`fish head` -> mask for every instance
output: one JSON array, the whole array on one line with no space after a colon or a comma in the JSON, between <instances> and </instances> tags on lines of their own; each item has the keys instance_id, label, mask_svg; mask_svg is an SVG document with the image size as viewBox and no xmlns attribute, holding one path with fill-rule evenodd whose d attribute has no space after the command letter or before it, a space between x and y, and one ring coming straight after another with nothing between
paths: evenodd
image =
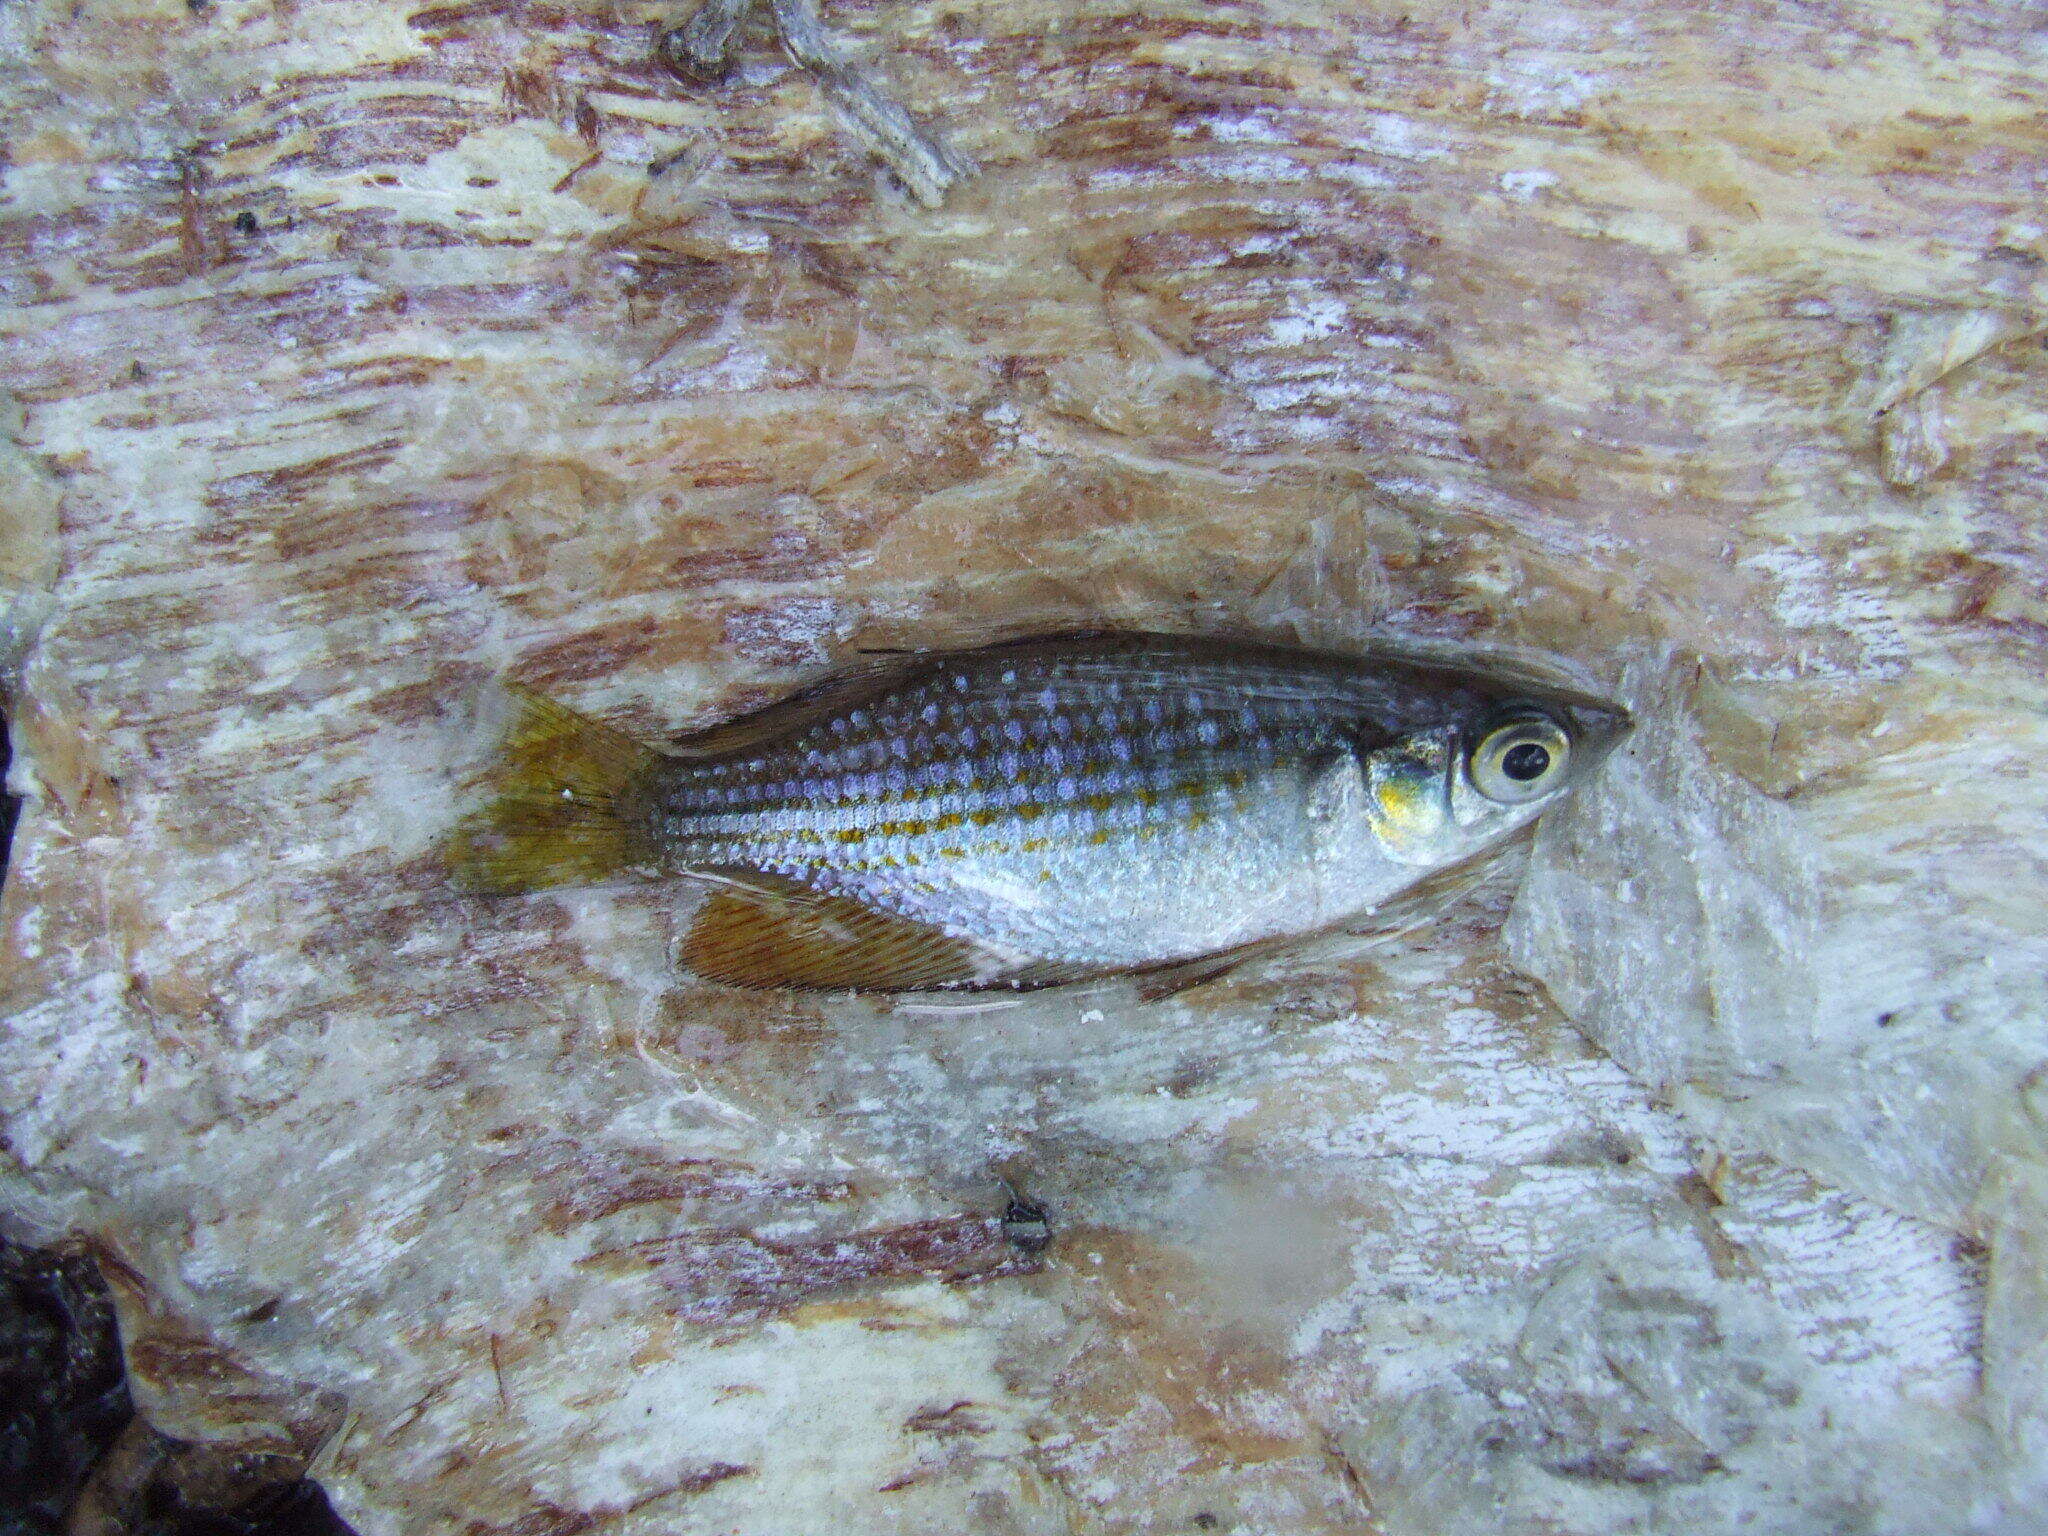
<instances>
[{"instance_id":1,"label":"fish head","mask_svg":"<svg viewBox=\"0 0 2048 1536\"><path fill-rule=\"evenodd\" d=\"M1419 725L1358 750L1367 818L1379 851L1399 864L1443 869L1501 841L1587 782L1597 765L1630 731L1628 716L1616 708L1574 695L1489 691L1467 695L1453 718Z\"/></svg>"}]
</instances>

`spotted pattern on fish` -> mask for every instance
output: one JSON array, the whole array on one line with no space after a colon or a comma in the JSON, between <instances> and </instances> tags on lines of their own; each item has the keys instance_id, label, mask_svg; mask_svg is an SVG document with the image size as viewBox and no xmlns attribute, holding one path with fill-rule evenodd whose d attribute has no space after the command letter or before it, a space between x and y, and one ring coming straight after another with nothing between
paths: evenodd
<instances>
[{"instance_id":1,"label":"spotted pattern on fish","mask_svg":"<svg viewBox=\"0 0 2048 1536\"><path fill-rule=\"evenodd\" d=\"M981 653L932 667L888 693L814 722L779 742L724 760L676 767L664 783L656 825L665 856L681 867L758 871L1040 956L1119 960L1133 950L1128 934L1105 933L1101 903L1076 892L1117 893L1143 904L1181 906L1191 871L1219 862L1242 887L1247 909L1271 903L1302 848L1285 826L1323 765L1354 752L1375 690L1342 673L1190 653L1166 646Z\"/></svg>"},{"instance_id":2,"label":"spotted pattern on fish","mask_svg":"<svg viewBox=\"0 0 2048 1536\"><path fill-rule=\"evenodd\" d=\"M677 783L662 830L688 861L745 863L785 873L821 873L1007 851L1039 852L1198 825L1218 807L1233 807L1255 771L1272 767L1329 732L1303 709L1293 719L1261 720L1251 708L1209 708L1113 687L1096 705L1074 707L1054 685L987 700L969 697L970 678L960 673L940 685L915 689L886 707L859 709L806 733L780 751L704 766ZM1006 668L997 681L1016 684L1018 669Z\"/></svg>"}]
</instances>

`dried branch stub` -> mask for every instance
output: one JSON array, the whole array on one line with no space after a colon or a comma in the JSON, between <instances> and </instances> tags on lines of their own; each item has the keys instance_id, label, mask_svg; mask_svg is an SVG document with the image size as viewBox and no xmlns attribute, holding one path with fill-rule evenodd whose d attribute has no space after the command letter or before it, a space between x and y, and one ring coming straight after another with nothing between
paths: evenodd
<instances>
[{"instance_id":1,"label":"dried branch stub","mask_svg":"<svg viewBox=\"0 0 2048 1536\"><path fill-rule=\"evenodd\" d=\"M814 0L708 0L682 23L662 30L656 41L656 56L669 69L694 83L713 83L725 79L736 65L747 21L764 7L789 59L812 76L848 131L887 167L909 194L928 209L941 206L951 186L973 174L973 164L921 127L906 108L889 95L844 51L828 29Z\"/></svg>"}]
</instances>

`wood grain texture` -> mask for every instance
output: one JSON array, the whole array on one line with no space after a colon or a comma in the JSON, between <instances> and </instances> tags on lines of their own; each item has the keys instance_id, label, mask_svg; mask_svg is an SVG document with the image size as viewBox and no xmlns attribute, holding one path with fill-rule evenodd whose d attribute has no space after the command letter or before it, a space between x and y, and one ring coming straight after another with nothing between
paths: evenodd
<instances>
[{"instance_id":1,"label":"wood grain texture","mask_svg":"<svg viewBox=\"0 0 2048 1536\"><path fill-rule=\"evenodd\" d=\"M637 1L23 0L0 11L0 371L13 398L0 465L0 573L23 812L1 910L0 1130L20 1221L85 1231L126 1266L130 1357L166 1431L300 1443L346 1414L315 1469L363 1532L1485 1531L2019 1529L2048 1459L2039 1283L2048 1210L2039 1086L2048 733L2043 31L2008 3L1417 6L1364 0L833 0L834 46L974 172L928 208L900 189L818 79L753 24L724 79L684 81L654 51L677 12ZM678 980L676 897L646 888L483 904L448 891L430 852L474 797L474 685L502 673L650 736L710 724L880 648L1092 626L1196 630L1345 646L1372 632L1571 655L1643 723L1610 779L1447 920L1369 956L1331 949L1156 1005L1112 988L981 1012L742 996ZM1047 1210L1055 1241L1035 1259L1005 1246L1005 1176Z\"/></svg>"}]
</instances>

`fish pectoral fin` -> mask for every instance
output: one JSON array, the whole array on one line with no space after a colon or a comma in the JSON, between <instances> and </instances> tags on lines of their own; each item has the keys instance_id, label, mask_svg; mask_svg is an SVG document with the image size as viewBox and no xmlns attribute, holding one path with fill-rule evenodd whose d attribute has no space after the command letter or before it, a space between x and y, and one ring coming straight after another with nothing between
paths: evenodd
<instances>
[{"instance_id":1,"label":"fish pectoral fin","mask_svg":"<svg viewBox=\"0 0 2048 1536\"><path fill-rule=\"evenodd\" d=\"M1135 973L1132 979L1141 1002L1152 1003L1167 1000L1221 979L1250 963L1284 951L1299 942L1299 936L1279 936L1249 942L1225 951L1150 967Z\"/></svg>"},{"instance_id":2,"label":"fish pectoral fin","mask_svg":"<svg viewBox=\"0 0 2048 1536\"><path fill-rule=\"evenodd\" d=\"M1501 849L1529 842L1533 829L1523 828L1503 843L1428 874L1394 896L1340 925L1344 936L1383 943L1398 939L1442 917L1466 899L1479 885L1500 870Z\"/></svg>"},{"instance_id":3,"label":"fish pectoral fin","mask_svg":"<svg viewBox=\"0 0 2048 1536\"><path fill-rule=\"evenodd\" d=\"M1147 1003L1161 1002L1220 979L1239 966L1246 957L1232 953L1224 955L1204 957L1198 960L1177 962L1134 975L1133 982L1140 1001Z\"/></svg>"},{"instance_id":4,"label":"fish pectoral fin","mask_svg":"<svg viewBox=\"0 0 2048 1536\"><path fill-rule=\"evenodd\" d=\"M818 894L798 887L781 888L762 878L738 877L716 889L699 911L679 953L683 963L703 978L740 987L893 992L1053 985L1056 981L1041 975L1046 963L1010 957L922 922L878 910L848 897Z\"/></svg>"}]
</instances>

